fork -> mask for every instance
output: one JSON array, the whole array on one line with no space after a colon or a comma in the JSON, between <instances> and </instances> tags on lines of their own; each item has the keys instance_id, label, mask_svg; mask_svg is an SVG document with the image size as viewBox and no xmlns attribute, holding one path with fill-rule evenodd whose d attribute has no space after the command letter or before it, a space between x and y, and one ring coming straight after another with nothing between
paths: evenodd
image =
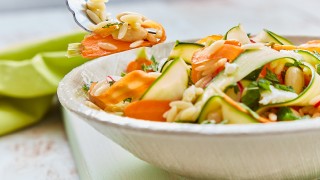
<instances>
[{"instance_id":1,"label":"fork","mask_svg":"<svg viewBox=\"0 0 320 180\"><path fill-rule=\"evenodd\" d=\"M93 32L90 29L91 26L92 28L92 25L96 25L88 16L86 12L86 4L87 0L66 0L66 4L69 10L72 14L76 23L82 28L87 31L89 32ZM155 31L151 29L147 29L148 33L155 34L157 33Z\"/></svg>"},{"instance_id":2,"label":"fork","mask_svg":"<svg viewBox=\"0 0 320 180\"><path fill-rule=\"evenodd\" d=\"M76 23L82 28L87 31L90 32L92 32L89 27L96 24L87 16L86 9L86 4L87 0L66 0L66 4L69 10L72 14Z\"/></svg>"}]
</instances>

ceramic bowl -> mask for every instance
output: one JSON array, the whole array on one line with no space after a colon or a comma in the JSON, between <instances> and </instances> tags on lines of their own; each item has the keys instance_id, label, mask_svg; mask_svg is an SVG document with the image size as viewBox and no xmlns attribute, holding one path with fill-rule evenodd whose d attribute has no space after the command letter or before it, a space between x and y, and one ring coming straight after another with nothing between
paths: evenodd
<instances>
[{"instance_id":1,"label":"ceramic bowl","mask_svg":"<svg viewBox=\"0 0 320 180\"><path fill-rule=\"evenodd\" d=\"M187 177L209 179L314 179L320 176L320 119L306 120L266 124L232 125L208 125L154 122L122 117L89 108L84 103L86 97L81 89L85 81L93 81L100 80L111 74L120 74L128 62L134 59L136 50L132 50L121 53L99 58L84 64L70 72L60 83L58 90L58 97L63 106L91 125L98 131L139 158L151 164L167 171ZM155 46L147 50L158 59L168 56L173 43L168 43ZM302 43L315 37L288 37L295 42Z\"/></svg>"}]
</instances>

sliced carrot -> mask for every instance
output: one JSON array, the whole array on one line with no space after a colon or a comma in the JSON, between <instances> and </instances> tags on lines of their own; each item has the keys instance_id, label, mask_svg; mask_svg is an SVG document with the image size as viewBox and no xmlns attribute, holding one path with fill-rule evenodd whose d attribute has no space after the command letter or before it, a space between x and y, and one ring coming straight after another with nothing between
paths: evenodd
<instances>
[{"instance_id":1,"label":"sliced carrot","mask_svg":"<svg viewBox=\"0 0 320 180\"><path fill-rule=\"evenodd\" d=\"M232 40L227 40L223 46L214 53L213 54L209 54L206 50L206 48L201 49L195 52L192 58L192 67L191 78L194 83L195 83L204 76L202 76L202 71L197 70L197 67L201 66L205 66L209 63L213 61L217 61L222 58L226 58L229 62L231 62L239 56L243 51L240 46L241 45L239 42ZM216 75L219 72L215 72Z\"/></svg>"},{"instance_id":2,"label":"sliced carrot","mask_svg":"<svg viewBox=\"0 0 320 180\"><path fill-rule=\"evenodd\" d=\"M151 63L153 62L147 59L137 59L135 60L130 62L127 67L126 71L127 73L131 72L135 70L142 70L143 65L147 65L146 66L153 64ZM152 72L152 70L151 70L147 72Z\"/></svg>"},{"instance_id":3,"label":"sliced carrot","mask_svg":"<svg viewBox=\"0 0 320 180\"><path fill-rule=\"evenodd\" d=\"M196 43L202 44L206 44L208 42L212 43L213 42L218 41L216 40L220 40L224 37L221 35L212 35L208 36L197 41Z\"/></svg>"},{"instance_id":4,"label":"sliced carrot","mask_svg":"<svg viewBox=\"0 0 320 180\"><path fill-rule=\"evenodd\" d=\"M154 121L158 121L165 122L166 120L163 116L164 113L170 109L169 105L170 101L150 100L140 100L142 101L137 101L129 104L124 110L124 115L128 117L146 120Z\"/></svg>"},{"instance_id":5,"label":"sliced carrot","mask_svg":"<svg viewBox=\"0 0 320 180\"><path fill-rule=\"evenodd\" d=\"M127 50L132 49L130 46L131 42L127 42L113 39L112 35L106 36L108 37L103 37L99 35L95 34L94 34L87 36L81 43L83 48L82 51L82 56L86 58L94 58L109 55L114 53L121 52ZM98 44L99 42L108 43L109 43L117 47L117 49L113 50L108 50L100 48ZM152 43L148 41L144 41L142 44L136 47L149 46L153 45L152 44Z\"/></svg>"},{"instance_id":6,"label":"sliced carrot","mask_svg":"<svg viewBox=\"0 0 320 180\"><path fill-rule=\"evenodd\" d=\"M143 70L143 65L146 65L147 66L152 64L152 61L148 59L145 49L146 48L142 48L138 53L137 58L133 61L130 62L127 67L126 72L128 73L135 70ZM152 70L148 70L148 72L152 72Z\"/></svg>"},{"instance_id":7,"label":"sliced carrot","mask_svg":"<svg viewBox=\"0 0 320 180\"><path fill-rule=\"evenodd\" d=\"M94 58L109 55L115 53L120 52L131 49L130 44L134 42L128 42L115 39L113 39L112 34L117 28L118 27L114 25L107 28L101 28L94 31L94 33L90 35L85 37L83 41L81 42L82 46L82 48L81 53L83 57L88 58ZM166 34L164 29L161 24L151 20L146 20L142 22L141 26L146 29L152 29L156 30L157 34L156 33L157 41L152 42L145 39L144 42L134 48L151 46L162 42L166 40ZM99 47L98 43L101 43L99 42L109 43L117 47L116 49L112 50L104 49L100 47Z\"/></svg>"},{"instance_id":8,"label":"sliced carrot","mask_svg":"<svg viewBox=\"0 0 320 180\"><path fill-rule=\"evenodd\" d=\"M98 95L97 94L96 96L92 90L96 84L94 82L91 86L89 92L89 98L92 102L98 106L103 109L106 109L108 105L113 105L118 103L128 98L132 98L133 102L134 101L138 100L149 87L156 79L157 78L143 71L139 70L136 70L129 73L121 79L113 84L112 86L105 91Z\"/></svg>"}]
</instances>

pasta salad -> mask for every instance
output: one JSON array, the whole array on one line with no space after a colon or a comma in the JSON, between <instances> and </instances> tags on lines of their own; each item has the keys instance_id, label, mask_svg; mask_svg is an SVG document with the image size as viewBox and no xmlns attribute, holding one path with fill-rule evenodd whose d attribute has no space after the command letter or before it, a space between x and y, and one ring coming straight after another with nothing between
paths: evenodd
<instances>
[{"instance_id":1,"label":"pasta salad","mask_svg":"<svg viewBox=\"0 0 320 180\"><path fill-rule=\"evenodd\" d=\"M153 56L148 56L144 48L138 49L138 56L128 64L121 75L115 76L111 75L100 81L85 84L84 88L88 95L87 106L123 116L150 121L191 123L210 124L236 124L259 123L300 120L320 117L320 54L320 40L313 40L300 45L295 45L289 40L277 34L266 29L254 36L246 33L241 25L230 28L224 35L213 35L202 38L195 42L183 42L177 41L168 57L156 60Z\"/></svg>"}]
</instances>

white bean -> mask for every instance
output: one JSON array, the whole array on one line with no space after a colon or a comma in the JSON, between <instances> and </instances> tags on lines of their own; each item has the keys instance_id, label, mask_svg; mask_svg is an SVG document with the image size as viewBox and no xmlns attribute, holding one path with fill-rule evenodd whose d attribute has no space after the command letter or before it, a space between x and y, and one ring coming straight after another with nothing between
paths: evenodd
<instances>
[{"instance_id":1,"label":"white bean","mask_svg":"<svg viewBox=\"0 0 320 180\"><path fill-rule=\"evenodd\" d=\"M302 92L305 82L304 81L304 75L301 69L297 67L293 66L292 66L288 68L285 74L285 85L288 86L292 86L292 87L298 95L301 91Z\"/></svg>"}]
</instances>

